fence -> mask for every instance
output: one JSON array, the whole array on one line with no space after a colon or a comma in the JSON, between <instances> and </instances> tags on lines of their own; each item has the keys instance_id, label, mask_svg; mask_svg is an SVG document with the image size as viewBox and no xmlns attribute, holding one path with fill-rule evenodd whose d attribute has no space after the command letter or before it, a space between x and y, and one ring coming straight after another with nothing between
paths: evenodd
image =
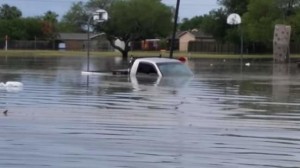
<instances>
[{"instance_id":1,"label":"fence","mask_svg":"<svg viewBox=\"0 0 300 168\"><path fill-rule=\"evenodd\" d=\"M25 49L31 50L35 49L44 50L49 50L54 48L52 47L57 45L52 45L54 44L48 41L31 41L15 40L11 40L9 41L8 42L8 49L22 49L27 50ZM5 41L0 41L0 48L5 48Z\"/></svg>"},{"instance_id":2,"label":"fence","mask_svg":"<svg viewBox=\"0 0 300 168\"><path fill-rule=\"evenodd\" d=\"M221 54L225 54L240 53L240 46L229 43L225 43L196 41L191 41L188 45L188 52L216 53ZM33 50L37 49L38 50L49 50L58 49L58 42L53 43L48 41L44 41L36 40L38 41L31 40L33 41L19 40L10 40L8 43L8 49L14 49ZM272 54L272 47L270 42L270 46L266 46L262 44L258 43L252 43L250 44L244 44L244 53L255 54L266 54L264 53ZM105 41L100 42L98 41L91 41L91 50L96 51L112 51L113 49L109 42ZM290 52L293 54L300 54L300 42L292 42L290 45ZM141 44L140 42L132 43L132 50L142 50ZM78 50L85 50L85 41L83 41ZM0 48L5 49L5 41L1 40L0 43ZM179 47L178 41L175 45L175 50L178 50L178 45ZM165 47L168 48L170 47Z\"/></svg>"},{"instance_id":3,"label":"fence","mask_svg":"<svg viewBox=\"0 0 300 168\"><path fill-rule=\"evenodd\" d=\"M236 45L228 43L224 43L224 44L216 42L208 42L194 41L190 41L188 47L188 52L194 52L211 53L228 54L235 53L239 53L240 51L240 45ZM271 42L269 46L259 43L252 43L248 44L244 44L244 48L243 52L246 54L272 54L272 44ZM290 47L290 53L295 54L300 54L300 42L291 42Z\"/></svg>"},{"instance_id":4,"label":"fence","mask_svg":"<svg viewBox=\"0 0 300 168\"><path fill-rule=\"evenodd\" d=\"M36 41L16 40L11 40L9 41L8 42L8 49L27 50L57 50L58 48L59 41L54 42L44 41ZM91 41L90 43L90 47L91 51L112 51L113 49L109 42L105 41ZM66 49L67 50L85 50L87 45L85 44L88 42L84 41L66 41L66 42L68 46ZM5 47L5 41L0 41L0 49L4 49Z\"/></svg>"},{"instance_id":5,"label":"fence","mask_svg":"<svg viewBox=\"0 0 300 168\"><path fill-rule=\"evenodd\" d=\"M228 54L232 53L236 53L238 50L238 46L234 45L235 44L225 43L220 43L212 41L211 42L195 41L190 41L188 45L188 52L196 52L213 53L228 53Z\"/></svg>"}]
</instances>

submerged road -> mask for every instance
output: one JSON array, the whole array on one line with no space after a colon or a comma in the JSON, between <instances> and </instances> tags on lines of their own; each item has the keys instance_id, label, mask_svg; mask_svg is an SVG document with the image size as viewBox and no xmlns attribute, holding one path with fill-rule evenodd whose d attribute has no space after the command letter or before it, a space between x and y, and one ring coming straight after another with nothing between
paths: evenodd
<instances>
[{"instance_id":1,"label":"submerged road","mask_svg":"<svg viewBox=\"0 0 300 168\"><path fill-rule=\"evenodd\" d=\"M28 65L28 59L16 66L12 60L10 67L5 64L0 66L0 82L8 80L23 82L23 90L16 91L0 90L0 109L8 109L7 115L0 115L0 167L12 168L23 167L60 167L64 168L85 167L163 168L194 168L203 167L207 168L258 167L277 168L298 167L300 163L300 121L299 106L300 79L298 75L298 70L290 67L289 71L282 71L282 67L277 67L267 63L260 63L246 68L242 71L238 71L240 67L234 63L225 63L213 62L214 67L206 66L212 64L194 60L189 63L196 75L190 79L173 79L169 80L143 79L134 80L126 77L100 76L82 76L78 70L82 65L80 60L59 60L51 61L42 59Z\"/></svg>"}]
</instances>

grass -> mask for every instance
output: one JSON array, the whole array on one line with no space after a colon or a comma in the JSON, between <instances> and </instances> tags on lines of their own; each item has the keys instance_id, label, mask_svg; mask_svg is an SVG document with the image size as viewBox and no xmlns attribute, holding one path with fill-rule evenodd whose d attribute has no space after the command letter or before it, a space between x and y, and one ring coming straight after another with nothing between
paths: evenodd
<instances>
[{"instance_id":1,"label":"grass","mask_svg":"<svg viewBox=\"0 0 300 168\"><path fill-rule=\"evenodd\" d=\"M66 51L44 50L10 50L6 51L4 50L0 50L0 57L21 57L19 56L26 57L54 57L75 56L85 56L87 55L86 51ZM214 59L238 59L242 56L239 54L220 54L198 53L176 52L174 52L174 57L187 56L185 57L193 58ZM157 56L161 55L164 57L169 57L169 52L165 51L160 52L158 51L135 51L133 52L129 52L129 56L139 57L140 56ZM92 52L94 51L90 52L90 56L97 57L111 57L120 56L122 55L118 52ZM272 59L272 55L271 54L261 55L251 55L245 54L242 58L249 59ZM300 55L291 55L291 58L300 58Z\"/></svg>"}]
</instances>

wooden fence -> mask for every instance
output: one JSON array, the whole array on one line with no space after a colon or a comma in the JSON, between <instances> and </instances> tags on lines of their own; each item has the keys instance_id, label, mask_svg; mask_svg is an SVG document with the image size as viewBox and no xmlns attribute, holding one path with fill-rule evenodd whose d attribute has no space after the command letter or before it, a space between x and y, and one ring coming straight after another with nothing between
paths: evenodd
<instances>
[{"instance_id":1,"label":"wooden fence","mask_svg":"<svg viewBox=\"0 0 300 168\"><path fill-rule=\"evenodd\" d=\"M238 53L242 50L240 50L240 45L237 45L228 43L208 42L194 41L190 41L188 47L188 52L195 52L210 53L229 54L234 53ZM273 50L272 49L272 45L270 42L270 46L266 46L259 43L252 43L250 44L244 44L244 48L243 52L246 54L272 54ZM290 53L295 54L300 54L300 43L292 42L290 45Z\"/></svg>"},{"instance_id":2,"label":"wooden fence","mask_svg":"<svg viewBox=\"0 0 300 168\"><path fill-rule=\"evenodd\" d=\"M11 40L9 41L8 42L8 49L22 49L26 50L26 49L30 50L37 49L42 50L46 50L53 49L53 44L47 41L36 41L18 40ZM4 49L5 47L5 41L0 41L0 48Z\"/></svg>"},{"instance_id":3,"label":"wooden fence","mask_svg":"<svg viewBox=\"0 0 300 168\"><path fill-rule=\"evenodd\" d=\"M58 50L58 44L61 42L57 41L53 43L49 41L37 41L31 40L33 41L21 40L11 40L9 41L8 42L8 49L25 50ZM90 47L91 51L112 51L113 49L111 45L106 41L102 42L94 41L90 41ZM86 50L86 41L76 41L72 40L74 41L66 41L65 44L67 45L66 50ZM5 41L1 40L3 41L0 41L0 49L4 49L5 47Z\"/></svg>"},{"instance_id":4,"label":"wooden fence","mask_svg":"<svg viewBox=\"0 0 300 168\"><path fill-rule=\"evenodd\" d=\"M212 53L229 54L238 52L240 47L233 44L227 43L210 42L194 41L190 41L188 45L188 52L195 52Z\"/></svg>"},{"instance_id":5,"label":"wooden fence","mask_svg":"<svg viewBox=\"0 0 300 168\"><path fill-rule=\"evenodd\" d=\"M240 46L229 43L208 42L196 41L191 41L188 45L188 52L212 53L223 54L231 54L240 52ZM58 50L58 42L54 43L47 41L37 41L31 40L33 41L19 40L10 40L8 43L8 49L12 49L33 50ZM272 46L266 47L258 43L244 44L244 54L272 54ZM95 44L91 41L91 50L98 51L112 51L113 49L108 42L96 42ZM290 52L293 54L300 54L300 43L294 42L290 44ZM132 43L132 50L142 50L140 42ZM5 49L5 41L1 40L0 43L0 49ZM82 48L86 42L82 42L82 46L77 50L85 50L85 47ZM178 50L178 43L175 44L175 50Z\"/></svg>"}]
</instances>

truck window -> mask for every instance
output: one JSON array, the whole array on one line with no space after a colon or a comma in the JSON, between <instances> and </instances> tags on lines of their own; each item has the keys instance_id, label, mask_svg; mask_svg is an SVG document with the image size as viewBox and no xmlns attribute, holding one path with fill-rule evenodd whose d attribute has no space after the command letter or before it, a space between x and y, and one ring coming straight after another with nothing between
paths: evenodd
<instances>
[{"instance_id":1,"label":"truck window","mask_svg":"<svg viewBox=\"0 0 300 168\"><path fill-rule=\"evenodd\" d=\"M138 66L137 73L137 75L146 75L144 74L156 76L158 75L156 70L154 66L152 64L148 63L140 62Z\"/></svg>"}]
</instances>

